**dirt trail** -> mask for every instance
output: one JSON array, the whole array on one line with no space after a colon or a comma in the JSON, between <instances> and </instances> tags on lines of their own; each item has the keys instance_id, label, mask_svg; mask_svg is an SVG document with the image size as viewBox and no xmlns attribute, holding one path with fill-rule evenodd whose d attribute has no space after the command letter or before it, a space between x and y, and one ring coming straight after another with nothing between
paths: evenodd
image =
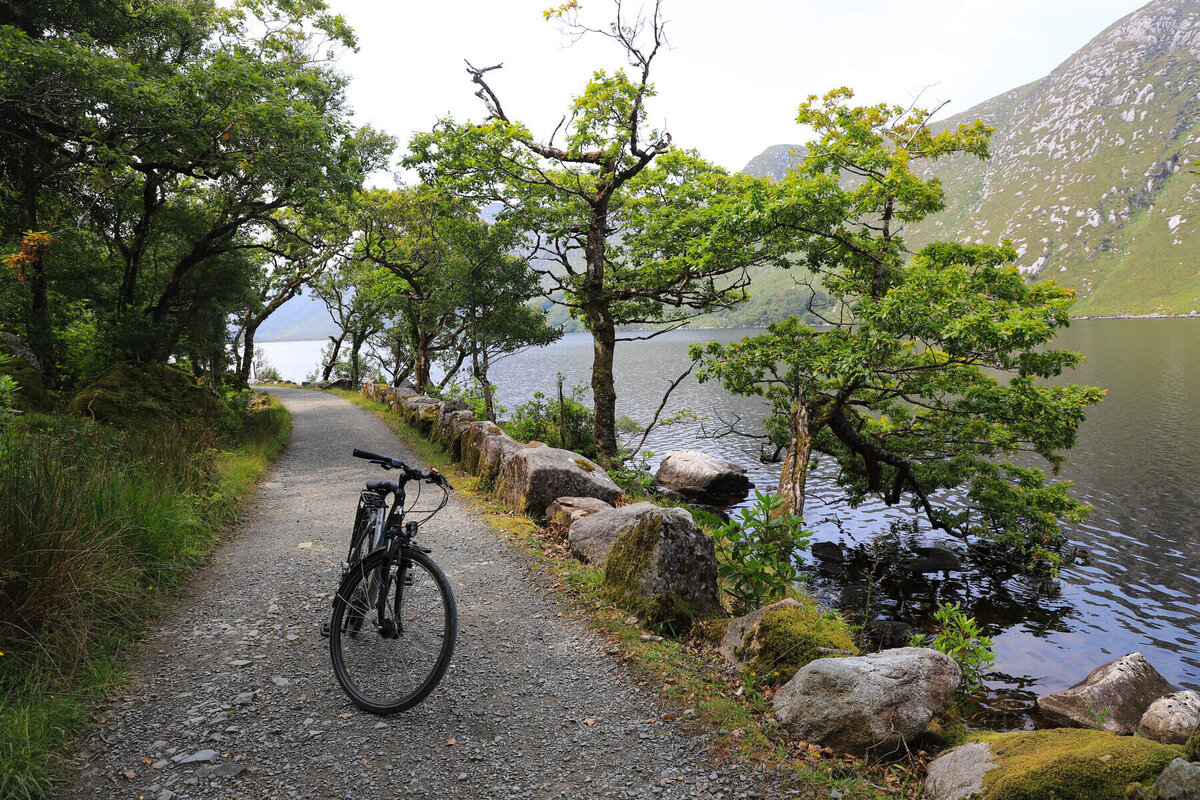
<instances>
[{"instance_id":1,"label":"dirt trail","mask_svg":"<svg viewBox=\"0 0 1200 800\"><path fill-rule=\"evenodd\" d=\"M150 632L129 690L103 707L95 736L79 756L79 777L61 793L70 798L411 798L724 798L762 796L761 775L714 765L706 756L705 740L664 719L651 694L623 681L618 662L586 626L569 618L529 580L524 559L492 532L464 503L454 501L424 529L421 538L450 577L459 601L460 629L453 665L435 694L413 710L384 720L359 711L347 701L333 678L320 625L326 619L360 486L378 471L350 455L353 446L416 460L381 420L337 397L319 391L275 389L294 417L294 440L255 498L240 529L220 547L178 604ZM213 760L184 763L198 754Z\"/></svg>"}]
</instances>

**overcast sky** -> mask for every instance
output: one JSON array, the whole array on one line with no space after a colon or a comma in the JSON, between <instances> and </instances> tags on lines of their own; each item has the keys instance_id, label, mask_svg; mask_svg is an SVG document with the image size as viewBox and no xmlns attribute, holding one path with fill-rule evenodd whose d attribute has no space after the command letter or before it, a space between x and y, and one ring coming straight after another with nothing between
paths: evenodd
<instances>
[{"instance_id":1,"label":"overcast sky","mask_svg":"<svg viewBox=\"0 0 1200 800\"><path fill-rule=\"evenodd\" d=\"M1138 0L847 0L836 2L810 0L663 0L671 49L659 55L653 77L659 95L650 105L651 123L667 127L677 145L696 148L709 158L735 171L770 144L804 142L808 135L793 123L797 105L808 95L844 85L853 88L860 100L906 103L925 87L923 106L950 101L941 117L959 112L1004 91L1042 77L1112 23L1144 4ZM329 0L358 32L361 50L343 57L339 67L352 76L350 95L359 122L382 128L405 142L415 132L428 129L443 115L481 121L484 112L465 71L464 58L478 66L504 63L489 79L510 117L525 122L544 140L596 68L616 69L624 64L614 44L600 37L571 46L557 22L543 20L541 13L553 0L458 0L451 2L400 0ZM581 0L583 19L597 25L611 18L612 0Z\"/></svg>"}]
</instances>

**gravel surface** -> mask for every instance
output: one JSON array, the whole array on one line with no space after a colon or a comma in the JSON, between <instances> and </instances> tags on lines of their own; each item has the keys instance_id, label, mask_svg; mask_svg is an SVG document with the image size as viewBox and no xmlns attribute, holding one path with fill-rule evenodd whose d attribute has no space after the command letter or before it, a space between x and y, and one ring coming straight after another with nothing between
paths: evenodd
<instances>
[{"instance_id":1,"label":"gravel surface","mask_svg":"<svg viewBox=\"0 0 1200 800\"><path fill-rule=\"evenodd\" d=\"M423 529L421 539L450 577L459 601L460 625L453 665L434 694L409 712L384 719L359 711L345 698L333 677L320 624L327 619L361 484L385 475L349 454L354 446L418 462L381 420L335 396L318 391L275 389L294 417L293 443L252 500L242 527L218 548L172 612L160 619L148 634L129 689L100 708L97 731L79 755L76 782L62 793L71 798L461 798L720 798L781 796L771 776L742 767L714 764L707 755L706 738L665 719L652 693L629 684L602 641L531 581L524 558L492 532L465 503L454 501Z\"/></svg>"}]
</instances>

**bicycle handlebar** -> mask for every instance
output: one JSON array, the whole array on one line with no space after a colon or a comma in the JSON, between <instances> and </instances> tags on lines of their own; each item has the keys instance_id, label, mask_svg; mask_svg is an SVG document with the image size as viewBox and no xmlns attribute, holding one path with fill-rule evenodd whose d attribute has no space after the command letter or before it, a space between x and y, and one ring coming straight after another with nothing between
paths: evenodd
<instances>
[{"instance_id":1,"label":"bicycle handlebar","mask_svg":"<svg viewBox=\"0 0 1200 800\"><path fill-rule=\"evenodd\" d=\"M453 489L449 482L435 469L427 473L422 473L418 470L413 469L400 460L356 448L352 451L354 457L366 459L373 463L378 463L386 468L394 468L404 470L406 476L418 480L426 480L443 486L447 489Z\"/></svg>"}]
</instances>

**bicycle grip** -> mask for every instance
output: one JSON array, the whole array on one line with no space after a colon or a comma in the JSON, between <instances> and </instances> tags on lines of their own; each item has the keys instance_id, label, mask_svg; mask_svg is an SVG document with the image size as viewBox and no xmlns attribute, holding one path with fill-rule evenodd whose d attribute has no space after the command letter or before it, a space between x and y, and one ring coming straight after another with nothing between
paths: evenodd
<instances>
[{"instance_id":1,"label":"bicycle grip","mask_svg":"<svg viewBox=\"0 0 1200 800\"><path fill-rule=\"evenodd\" d=\"M394 459L367 451L361 450L356 447L353 451L353 456L359 458L371 460L378 460L390 463Z\"/></svg>"}]
</instances>

